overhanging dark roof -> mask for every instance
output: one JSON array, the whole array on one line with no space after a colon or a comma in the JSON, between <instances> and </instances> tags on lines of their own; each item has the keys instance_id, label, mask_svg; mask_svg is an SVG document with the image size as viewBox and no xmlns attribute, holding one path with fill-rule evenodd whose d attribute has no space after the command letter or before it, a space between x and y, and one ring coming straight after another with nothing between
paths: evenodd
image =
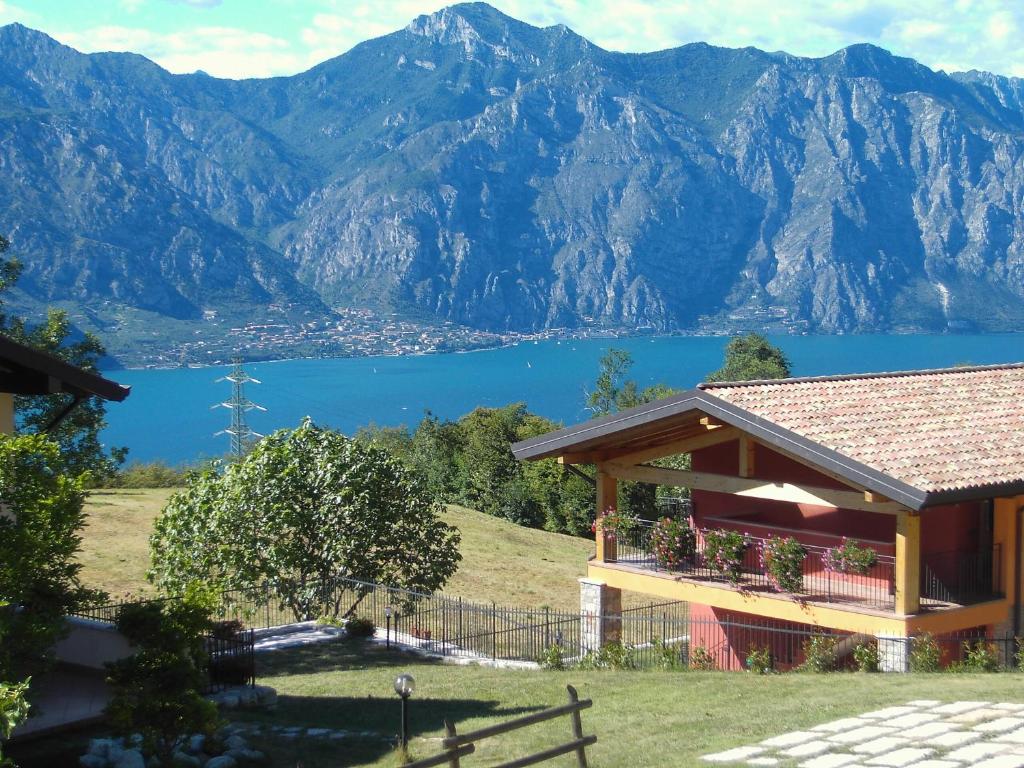
<instances>
[{"instance_id":1,"label":"overhanging dark roof","mask_svg":"<svg viewBox=\"0 0 1024 768\"><path fill-rule=\"evenodd\" d=\"M936 379L935 390L926 390L917 401L942 406L945 397L959 396L959 403L971 401L977 381L1012 379L1012 387L1024 387L1024 370L1019 366L993 366L944 370L811 378L709 385L514 444L513 453L518 459L529 460L593 452L638 442L646 436L655 445L668 442L672 426L694 421L699 414L713 417L748 434L760 442L815 466L860 488L868 489L913 509L942 504L1024 493L1024 465L1018 473L991 478L992 482L964 483L962 487L937 488L917 485L842 452L843 439L829 440L827 445L780 424L786 414L785 392L802 393L825 381L828 387L877 387L879 410L889 389L905 396L907 389ZM749 409L735 403L737 389L769 387L780 394L771 411L753 400ZM801 414L815 421L835 414L827 393L815 404L821 408ZM1002 402L1014 400L1014 389L1003 386L994 409ZM982 392L992 398L993 385L978 394L979 402L985 401ZM956 385L955 393L949 394L950 380ZM1020 429L1020 440L1024 440L1024 428ZM967 465L962 475L970 477ZM753 412L759 410L772 418Z\"/></svg>"},{"instance_id":2,"label":"overhanging dark roof","mask_svg":"<svg viewBox=\"0 0 1024 768\"><path fill-rule=\"evenodd\" d=\"M56 357L16 342L0 334L0 391L18 395L34 395L64 393L79 397L95 396L107 400L122 401L130 394L130 388L93 373L87 372Z\"/></svg>"}]
</instances>

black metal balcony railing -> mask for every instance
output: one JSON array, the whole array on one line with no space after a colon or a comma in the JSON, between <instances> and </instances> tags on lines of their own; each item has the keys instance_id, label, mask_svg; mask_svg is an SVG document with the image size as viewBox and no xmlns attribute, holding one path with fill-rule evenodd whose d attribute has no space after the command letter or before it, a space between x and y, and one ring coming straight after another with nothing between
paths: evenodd
<instances>
[{"instance_id":1,"label":"black metal balcony railing","mask_svg":"<svg viewBox=\"0 0 1024 768\"><path fill-rule=\"evenodd\" d=\"M787 594L800 601L834 604L838 603L885 611L895 611L895 557L878 553L876 562L863 573L839 573L825 568L825 548L806 544L799 591L779 593L761 562L761 546L767 539L747 536L749 544L743 553L738 580L733 583L738 589ZM921 604L923 608L973 604L993 599L1000 595L999 575L1000 553L998 546L990 553L972 554L953 552L926 556L922 566ZM670 569L660 562L650 541L654 523L642 521L628 532L617 532L616 537L613 556L620 563L649 570L673 572L691 580L724 583L730 582L704 555L703 532L698 530L695 555Z\"/></svg>"},{"instance_id":2,"label":"black metal balcony railing","mask_svg":"<svg viewBox=\"0 0 1024 768\"><path fill-rule=\"evenodd\" d=\"M926 555L923 562L921 594L923 599L958 605L969 605L1002 597L1002 565L1000 544L996 544L990 551L967 553L955 551Z\"/></svg>"}]
</instances>

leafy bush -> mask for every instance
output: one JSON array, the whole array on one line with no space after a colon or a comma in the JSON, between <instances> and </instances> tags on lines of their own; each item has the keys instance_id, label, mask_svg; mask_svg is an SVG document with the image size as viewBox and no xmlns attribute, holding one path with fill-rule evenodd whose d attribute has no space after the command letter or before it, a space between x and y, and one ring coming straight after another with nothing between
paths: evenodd
<instances>
[{"instance_id":1,"label":"leafy bush","mask_svg":"<svg viewBox=\"0 0 1024 768\"><path fill-rule=\"evenodd\" d=\"M0 768L14 767L10 760L4 758L2 748L3 742L10 737L14 729L28 717L29 705L25 699L29 684L29 679L19 684L0 683Z\"/></svg>"},{"instance_id":2,"label":"leafy bush","mask_svg":"<svg viewBox=\"0 0 1024 768\"><path fill-rule=\"evenodd\" d=\"M742 565L745 552L749 545L749 539L744 535L734 531L724 530L706 530L704 534L704 558L710 568L734 584L738 584L742 577Z\"/></svg>"},{"instance_id":3,"label":"leafy bush","mask_svg":"<svg viewBox=\"0 0 1024 768\"><path fill-rule=\"evenodd\" d=\"M782 538L773 536L762 543L760 550L761 565L774 588L781 592L797 593L803 591L803 565L808 550L792 537Z\"/></svg>"},{"instance_id":4,"label":"leafy bush","mask_svg":"<svg viewBox=\"0 0 1024 768\"><path fill-rule=\"evenodd\" d=\"M1014 656L1016 671L1024 671L1024 641L1018 636L1015 640L1017 649Z\"/></svg>"},{"instance_id":5,"label":"leafy bush","mask_svg":"<svg viewBox=\"0 0 1024 768\"><path fill-rule=\"evenodd\" d=\"M537 661L543 669L561 671L567 668L564 656L564 649L556 643L553 643L543 651Z\"/></svg>"},{"instance_id":6,"label":"leafy bush","mask_svg":"<svg viewBox=\"0 0 1024 768\"><path fill-rule=\"evenodd\" d=\"M837 664L837 648L838 642L836 637L828 635L814 635L804 641L803 650L805 659L800 668L803 672L824 673L835 671Z\"/></svg>"},{"instance_id":7,"label":"leafy bush","mask_svg":"<svg viewBox=\"0 0 1024 768\"><path fill-rule=\"evenodd\" d=\"M651 532L650 545L659 567L670 569L678 569L691 561L696 551L696 538L695 533L686 519L665 517L658 520L654 525Z\"/></svg>"},{"instance_id":8,"label":"leafy bush","mask_svg":"<svg viewBox=\"0 0 1024 768\"><path fill-rule=\"evenodd\" d=\"M746 659L746 666L747 670L757 674L763 675L771 673L774 669L774 657L768 647L760 648L754 646L749 649Z\"/></svg>"},{"instance_id":9,"label":"leafy bush","mask_svg":"<svg viewBox=\"0 0 1024 768\"><path fill-rule=\"evenodd\" d=\"M578 669L589 670L598 670L611 669L620 670L635 669L637 665L632 648L617 642L609 642L596 651L591 651L584 655L577 665Z\"/></svg>"},{"instance_id":10,"label":"leafy bush","mask_svg":"<svg viewBox=\"0 0 1024 768\"><path fill-rule=\"evenodd\" d=\"M969 672L982 672L989 673L1002 671L998 651L994 644L988 642L983 639L979 639L973 643L967 641L963 642L964 657L961 663L962 671Z\"/></svg>"},{"instance_id":11,"label":"leafy bush","mask_svg":"<svg viewBox=\"0 0 1024 768\"><path fill-rule=\"evenodd\" d=\"M880 666L880 659L877 644L872 642L858 644L854 649L853 654L855 662L859 671L866 673L874 673L879 672Z\"/></svg>"},{"instance_id":12,"label":"leafy bush","mask_svg":"<svg viewBox=\"0 0 1024 768\"><path fill-rule=\"evenodd\" d=\"M877 551L870 547L860 546L855 539L847 539L844 536L841 546L827 549L822 558L826 570L838 573L861 575L867 575L876 564L878 559Z\"/></svg>"},{"instance_id":13,"label":"leafy bush","mask_svg":"<svg viewBox=\"0 0 1024 768\"><path fill-rule=\"evenodd\" d=\"M179 738L190 733L212 734L217 725L217 708L201 695L205 679L204 671L209 661L205 646L204 634L211 629L211 604L192 590L181 600L130 604L122 608L117 619L117 628L138 650L134 655L109 664L109 681L113 695L107 709L108 717L115 728L124 734L141 733L144 750L157 756L163 765L170 765L172 752Z\"/></svg>"},{"instance_id":14,"label":"leafy bush","mask_svg":"<svg viewBox=\"0 0 1024 768\"><path fill-rule=\"evenodd\" d=\"M938 644L930 633L913 637L910 644L909 667L911 672L920 672L929 673L941 671L941 652Z\"/></svg>"},{"instance_id":15,"label":"leafy bush","mask_svg":"<svg viewBox=\"0 0 1024 768\"><path fill-rule=\"evenodd\" d=\"M659 637L655 637L652 642L652 648L654 652L655 664L660 668L664 670L675 670L686 669L683 654L683 646L678 646L667 643Z\"/></svg>"},{"instance_id":16,"label":"leafy bush","mask_svg":"<svg viewBox=\"0 0 1024 768\"><path fill-rule=\"evenodd\" d=\"M0 513L0 598L9 605L0 609L0 681L19 681L45 670L52 662L52 646L66 631L65 615L100 599L98 593L83 586L80 580L81 564L77 556L81 543L80 533L85 521L83 510L84 494L79 480L62 473L65 466L58 444L43 435L0 435L0 491L3 497L3 509Z\"/></svg>"},{"instance_id":17,"label":"leafy bush","mask_svg":"<svg viewBox=\"0 0 1024 768\"><path fill-rule=\"evenodd\" d=\"M690 658L690 668L694 670L703 671L711 671L716 669L717 665L714 657L704 646L699 646L691 651Z\"/></svg>"},{"instance_id":18,"label":"leafy bush","mask_svg":"<svg viewBox=\"0 0 1024 768\"><path fill-rule=\"evenodd\" d=\"M239 636L244 629L244 625L240 620L234 619L213 622L210 633L214 638L225 640L233 639Z\"/></svg>"},{"instance_id":19,"label":"leafy bush","mask_svg":"<svg viewBox=\"0 0 1024 768\"><path fill-rule=\"evenodd\" d=\"M354 638L361 638L372 637L376 631L376 627L373 621L367 618L359 617L351 617L345 624L348 636Z\"/></svg>"},{"instance_id":20,"label":"leafy bush","mask_svg":"<svg viewBox=\"0 0 1024 768\"><path fill-rule=\"evenodd\" d=\"M157 461L148 463L134 462L119 470L101 483L100 487L130 489L184 487L189 470L180 467L176 468L162 462Z\"/></svg>"}]
</instances>

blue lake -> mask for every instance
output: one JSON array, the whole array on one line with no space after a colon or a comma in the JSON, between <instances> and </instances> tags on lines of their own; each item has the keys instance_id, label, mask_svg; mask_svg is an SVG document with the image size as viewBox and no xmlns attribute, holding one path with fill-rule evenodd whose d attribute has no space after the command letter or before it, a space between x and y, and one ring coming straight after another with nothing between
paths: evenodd
<instances>
[{"instance_id":1,"label":"blue lake","mask_svg":"<svg viewBox=\"0 0 1024 768\"><path fill-rule=\"evenodd\" d=\"M586 418L585 393L595 378L600 357L610 345L631 351L635 362L631 376L644 386L660 381L677 388L690 388L721 364L726 337L649 337L611 340L547 341L467 354L287 361L246 365L246 370L263 383L246 388L250 399L268 409L249 413L250 426L263 433L295 425L307 414L317 422L350 433L367 424L414 426L428 409L440 417L456 418L479 405L496 406L523 400L531 411L569 424ZM224 368L111 371L107 375L133 388L126 402L109 404L105 443L130 447L130 460L181 462L223 454L228 449L228 437L214 435L229 424L229 411L211 406L230 397L230 384L214 382L228 371ZM795 375L815 375L940 367L963 363L984 364L1024 361L1024 334L985 335L888 335L771 337L788 355Z\"/></svg>"}]
</instances>

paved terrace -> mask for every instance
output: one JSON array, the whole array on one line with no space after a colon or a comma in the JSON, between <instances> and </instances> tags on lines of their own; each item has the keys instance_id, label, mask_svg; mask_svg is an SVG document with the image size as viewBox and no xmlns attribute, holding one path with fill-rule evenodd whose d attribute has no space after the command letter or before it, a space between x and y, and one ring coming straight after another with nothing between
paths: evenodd
<instances>
[{"instance_id":1,"label":"paved terrace","mask_svg":"<svg viewBox=\"0 0 1024 768\"><path fill-rule=\"evenodd\" d=\"M785 733L758 743L704 756L706 763L738 766L778 766L782 768L986 768L1024 768L1024 704L975 701L940 702L933 700L915 700L905 704L821 724L807 730Z\"/></svg>"}]
</instances>

